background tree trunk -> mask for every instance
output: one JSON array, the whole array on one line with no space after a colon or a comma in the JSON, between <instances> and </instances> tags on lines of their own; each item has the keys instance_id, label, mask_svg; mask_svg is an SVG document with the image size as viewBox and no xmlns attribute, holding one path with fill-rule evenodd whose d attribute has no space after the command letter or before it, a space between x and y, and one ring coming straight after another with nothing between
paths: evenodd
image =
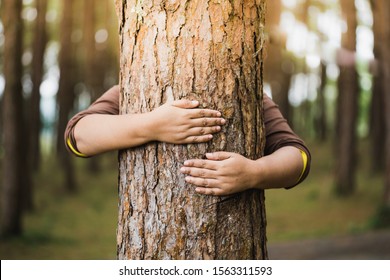
<instances>
[{"instance_id":1,"label":"background tree trunk","mask_svg":"<svg viewBox=\"0 0 390 280\"><path fill-rule=\"evenodd\" d=\"M57 134L57 149L59 157L65 176L64 186L67 191L72 192L77 191L76 182L73 164L70 154L66 150L63 141L63 136L67 123L69 119L69 115L73 107L74 97L73 69L73 63L74 59L73 54L72 38L73 12L73 0L62 0L63 12L61 23L61 34L60 38L61 44L61 49L59 57L60 77L58 95L57 95L59 107L59 112Z\"/></svg>"},{"instance_id":2,"label":"background tree trunk","mask_svg":"<svg viewBox=\"0 0 390 280\"><path fill-rule=\"evenodd\" d=\"M335 138L337 158L336 167L336 180L335 185L336 189L336 193L343 196L347 196L353 193L355 189L356 150L356 128L359 90L358 85L358 78L355 64L350 66L344 65L340 65L340 74L338 82L339 93L338 98L336 140ZM355 52L356 48L356 30L357 26L355 0L340 1L340 3L343 13L347 22L348 30L343 36L342 47L348 51Z\"/></svg>"},{"instance_id":3,"label":"background tree trunk","mask_svg":"<svg viewBox=\"0 0 390 280\"><path fill-rule=\"evenodd\" d=\"M224 201L220 198L195 194L192 187L185 185L184 176L179 174L179 168L186 159L203 157L206 152L223 150L238 153L253 159L261 157L264 143L264 131L262 123L262 58L264 15L264 1L230 1L226 0L216 1L137 1L117 0L116 4L119 21L121 53L121 72L120 76L121 92L121 113L137 113L150 111L168 100L184 98L198 99L203 107L218 109L228 121L222 132L209 144L187 145L173 145L162 143L152 143L139 148L120 152L120 167L119 190L120 199L117 238L118 259L267 259L265 227L264 191L254 191L238 194Z\"/></svg>"},{"instance_id":4,"label":"background tree trunk","mask_svg":"<svg viewBox=\"0 0 390 280\"><path fill-rule=\"evenodd\" d=\"M24 155L22 154L23 115L23 100L21 80L22 74L22 65L21 61L22 53L22 40L23 22L21 18L22 4L22 0L16 0L12 1L4 1L2 4L2 18L4 26L5 43L4 46L4 74L6 82L3 99L3 114L4 124L3 129L4 151L2 187L1 203L1 232L3 236L17 235L21 233L22 229L22 207L23 177L23 165Z\"/></svg>"},{"instance_id":5,"label":"background tree trunk","mask_svg":"<svg viewBox=\"0 0 390 280\"><path fill-rule=\"evenodd\" d=\"M371 0L374 16L375 43L376 57L378 61L378 72L382 78L377 82L382 82L378 87L382 88L383 92L382 97L383 95L384 111L383 115L384 119L384 134L382 130L382 136L385 142L384 149L385 171L385 178L383 202L379 214L380 224L389 226L390 222L390 93L389 95L390 87L389 83L390 75L390 53L389 49L390 37L390 28L388 24L388 19L390 15L390 1Z\"/></svg>"},{"instance_id":6,"label":"background tree trunk","mask_svg":"<svg viewBox=\"0 0 390 280\"><path fill-rule=\"evenodd\" d=\"M268 44L265 52L264 65L264 81L269 83L272 91L272 97L274 101L278 106L283 116L288 120L290 125L292 125L292 112L289 100L289 93L291 78L294 66L292 60L285 55L285 36L279 28L280 18L282 11L282 4L280 0L267 1L266 28L268 36Z\"/></svg>"},{"instance_id":7,"label":"background tree trunk","mask_svg":"<svg viewBox=\"0 0 390 280\"><path fill-rule=\"evenodd\" d=\"M31 103L30 130L30 151L31 155L30 164L34 171L39 170L40 160L40 155L41 151L40 146L40 132L41 128L40 109L40 88L44 72L44 57L47 41L46 22L47 0L36 0L37 17L36 19L34 37L33 50L32 77L33 87L31 97Z\"/></svg>"}]
</instances>

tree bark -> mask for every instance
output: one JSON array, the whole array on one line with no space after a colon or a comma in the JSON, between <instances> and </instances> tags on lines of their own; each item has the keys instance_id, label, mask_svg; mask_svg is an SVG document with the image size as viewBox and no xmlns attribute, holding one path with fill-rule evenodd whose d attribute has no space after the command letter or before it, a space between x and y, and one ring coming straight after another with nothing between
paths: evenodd
<instances>
[{"instance_id":1,"label":"tree bark","mask_svg":"<svg viewBox=\"0 0 390 280\"><path fill-rule=\"evenodd\" d=\"M23 170L22 137L23 131L23 102L21 78L22 76L22 65L21 61L22 53L22 46L23 22L21 18L22 4L22 0L16 0L12 1L4 1L2 9L3 13L2 18L4 26L5 43L4 46L4 74L6 82L3 99L3 118L4 122L3 131L4 147L3 170L1 204L1 234L5 236L19 235L22 231L22 212Z\"/></svg>"},{"instance_id":2,"label":"tree bark","mask_svg":"<svg viewBox=\"0 0 390 280\"><path fill-rule=\"evenodd\" d=\"M121 61L120 85L121 89L120 110L122 114L148 112L168 100L186 98L199 100L202 106L219 110L228 121L222 132L208 144L174 145L163 143L153 143L134 149L122 151L119 159L120 163L119 192L120 198L117 237L118 259L267 259L265 227L264 191L249 191L226 198L198 195L187 185L179 170L184 160L191 158L202 158L206 152L223 150L238 153L252 159L259 158L262 154L264 143L264 130L262 120L262 59L264 15L264 1L204 1L138 1L116 0L120 31Z\"/></svg>"},{"instance_id":3,"label":"tree bark","mask_svg":"<svg viewBox=\"0 0 390 280\"><path fill-rule=\"evenodd\" d=\"M340 74L338 82L339 94L338 98L337 121L336 148L337 155L336 170L336 180L335 185L336 189L336 193L342 196L347 196L352 194L355 190L356 149L356 129L359 89L358 86L358 77L355 65L349 66L340 65ZM342 10L347 22L348 30L344 35L342 44L343 48L353 52L356 50L356 30L357 26L355 0L340 1Z\"/></svg>"}]
</instances>

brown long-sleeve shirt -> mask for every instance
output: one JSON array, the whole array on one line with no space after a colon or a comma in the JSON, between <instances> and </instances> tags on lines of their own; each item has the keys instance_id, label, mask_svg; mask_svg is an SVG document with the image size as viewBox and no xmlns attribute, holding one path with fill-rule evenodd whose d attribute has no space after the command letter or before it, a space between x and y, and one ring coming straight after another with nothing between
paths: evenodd
<instances>
[{"instance_id":1,"label":"brown long-sleeve shirt","mask_svg":"<svg viewBox=\"0 0 390 280\"><path fill-rule=\"evenodd\" d=\"M307 176L310 170L311 156L309 151L303 140L294 133L283 116L275 103L264 93L263 102L264 100L264 117L266 136L265 155L271 154L282 147L287 146L293 146L297 148L301 151L304 164L304 168L298 181L294 186L303 181ZM75 155L82 156L82 154L78 152L77 145L74 136L74 128L78 121L87 115L96 114L106 114L115 115L119 114L119 86L115 86L109 90L85 110L78 113L69 121L64 135L67 148Z\"/></svg>"}]
</instances>

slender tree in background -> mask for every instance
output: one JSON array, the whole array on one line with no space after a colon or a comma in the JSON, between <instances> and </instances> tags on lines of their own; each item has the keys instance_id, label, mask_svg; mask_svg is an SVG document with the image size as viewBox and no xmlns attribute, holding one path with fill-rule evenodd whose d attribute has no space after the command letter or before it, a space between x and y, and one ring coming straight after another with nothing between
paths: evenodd
<instances>
[{"instance_id":1,"label":"slender tree in background","mask_svg":"<svg viewBox=\"0 0 390 280\"><path fill-rule=\"evenodd\" d=\"M374 68L374 80L370 116L371 158L373 172L379 172L384 170L385 154L384 152L385 148L385 139L384 135L385 127L385 81L386 83L384 68L384 58L382 52L386 51L382 45L386 43L385 39L385 30L387 23L387 19L384 19L385 7L384 1L377 1L371 0L374 22L373 28L374 34L374 53L376 60Z\"/></svg>"},{"instance_id":2,"label":"slender tree in background","mask_svg":"<svg viewBox=\"0 0 390 280\"><path fill-rule=\"evenodd\" d=\"M26 173L23 177L25 187L23 193L23 205L26 210L32 210L34 207L34 201L33 197L34 189L32 177L32 171L38 171L40 163L40 155L41 151L40 146L40 132L41 128L40 109L40 86L42 81L44 69L44 56L46 45L46 22L47 0L36 0L36 5L37 15L34 28L33 53L33 57L31 75L33 86L27 113L26 125L22 139L28 139L29 141L23 147L23 154L28 155L23 162L25 166L23 169Z\"/></svg>"},{"instance_id":3,"label":"slender tree in background","mask_svg":"<svg viewBox=\"0 0 390 280\"><path fill-rule=\"evenodd\" d=\"M292 126L292 112L289 100L289 91L291 78L294 66L292 61L285 53L285 39L286 34L283 34L279 28L280 18L282 11L282 5L281 0L267 0L266 26L269 42L265 52L264 65L264 81L270 84L272 92L272 97L276 104L278 104L279 108L283 115L289 122Z\"/></svg>"},{"instance_id":4,"label":"slender tree in background","mask_svg":"<svg viewBox=\"0 0 390 280\"><path fill-rule=\"evenodd\" d=\"M4 150L4 157L2 166L4 175L2 179L1 200L1 232L3 236L17 235L22 232L22 216L23 166L24 155L22 154L23 112L22 108L23 104L22 87L21 82L22 72L21 56L22 58L22 41L23 23L21 18L22 0L16 0L12 1L3 1L2 6L2 19L4 26L5 43L4 44L4 74L6 82L3 99L3 106L2 110L4 122L3 128Z\"/></svg>"},{"instance_id":5,"label":"slender tree in background","mask_svg":"<svg viewBox=\"0 0 390 280\"><path fill-rule=\"evenodd\" d=\"M74 57L73 47L72 43L73 9L74 0L62 0L62 14L60 38L61 50L60 49L59 62L60 74L59 87L57 97L59 106L57 136L57 149L59 157L65 177L64 183L66 191L73 192L77 190L73 163L71 156L66 150L63 140L63 136L69 117L70 112L73 108L74 98L74 81L73 77Z\"/></svg>"},{"instance_id":6,"label":"slender tree in background","mask_svg":"<svg viewBox=\"0 0 390 280\"><path fill-rule=\"evenodd\" d=\"M36 5L37 15L34 29L33 52L33 57L31 78L33 85L31 97L30 108L31 115L29 120L30 134L30 158L31 166L35 172L39 169L41 149L40 148L40 132L41 128L40 103L40 87L42 82L44 71L44 57L47 41L46 22L47 0L36 0Z\"/></svg>"},{"instance_id":7,"label":"slender tree in background","mask_svg":"<svg viewBox=\"0 0 390 280\"><path fill-rule=\"evenodd\" d=\"M337 109L337 123L335 143L336 143L336 166L335 187L336 193L342 196L347 196L352 194L355 189L356 150L356 128L359 90L358 85L358 77L355 63L350 63L350 65L344 64L340 64L340 74L338 82L338 87L339 91ZM342 46L346 51L355 52L356 48L356 31L357 25L355 1L353 0L340 1L341 8L347 24L348 30L343 35L342 42Z\"/></svg>"},{"instance_id":8,"label":"slender tree in background","mask_svg":"<svg viewBox=\"0 0 390 280\"><path fill-rule=\"evenodd\" d=\"M380 86L383 92L384 114L384 134L382 131L382 136L385 140L384 150L385 160L385 181L383 201L379 214L379 225L390 225L390 93L390 87L389 83L390 79L390 52L389 48L390 40L390 28L388 24L388 20L390 15L390 2L385 0L372 0L371 2L374 14L375 48L375 54L378 61L378 71L382 76L382 78L375 81L382 82Z\"/></svg>"},{"instance_id":9,"label":"slender tree in background","mask_svg":"<svg viewBox=\"0 0 390 280\"><path fill-rule=\"evenodd\" d=\"M265 227L266 222L263 191L251 191L238 194L225 200L221 198L195 194L192 187L187 186L183 176L179 174L179 168L185 159L203 157L206 152L223 150L238 153L253 159L261 156L264 143L264 131L262 123L262 58L264 15L264 1L244 0L230 1L226 0L214 1L137 1L117 0L116 4L119 20L121 55L121 72L120 77L121 97L120 106L122 114L148 112L168 100L184 98L197 99L205 107L220 110L227 121L223 131L208 144L179 145L156 143L120 152L120 168L119 191L120 198L117 240L118 259L267 259Z\"/></svg>"}]
</instances>

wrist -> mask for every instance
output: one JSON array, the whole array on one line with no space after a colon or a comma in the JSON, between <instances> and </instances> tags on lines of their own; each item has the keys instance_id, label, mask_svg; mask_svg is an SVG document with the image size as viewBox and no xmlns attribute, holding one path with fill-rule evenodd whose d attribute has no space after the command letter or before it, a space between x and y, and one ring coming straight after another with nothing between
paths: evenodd
<instances>
[{"instance_id":1,"label":"wrist","mask_svg":"<svg viewBox=\"0 0 390 280\"><path fill-rule=\"evenodd\" d=\"M254 171L255 169L254 176L254 188L259 189L265 189L269 188L268 183L269 170L268 166L266 162L266 157L262 157L254 161Z\"/></svg>"},{"instance_id":2,"label":"wrist","mask_svg":"<svg viewBox=\"0 0 390 280\"><path fill-rule=\"evenodd\" d=\"M142 113L140 114L131 114L125 115L126 117L125 125L127 133L127 137L129 146L132 147L140 145L145 144L151 141L154 141L153 136L153 119L151 119L151 113Z\"/></svg>"}]
</instances>

